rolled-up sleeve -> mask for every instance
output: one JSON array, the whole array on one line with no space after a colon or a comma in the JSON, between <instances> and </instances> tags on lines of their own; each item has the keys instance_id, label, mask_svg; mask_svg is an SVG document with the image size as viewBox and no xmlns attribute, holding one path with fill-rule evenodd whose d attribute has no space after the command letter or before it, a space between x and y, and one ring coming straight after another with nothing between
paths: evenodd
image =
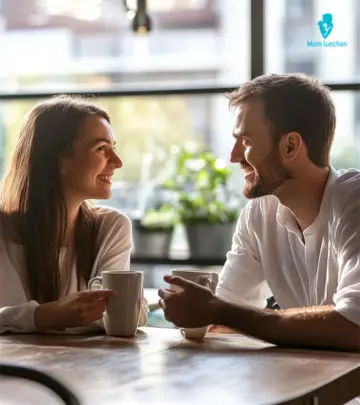
<instances>
[{"instance_id":1,"label":"rolled-up sleeve","mask_svg":"<svg viewBox=\"0 0 360 405\"><path fill-rule=\"evenodd\" d=\"M338 288L333 298L336 307L336 311L349 320L360 326L360 199L358 198L347 203L343 212L337 220L334 229L334 247L337 252L339 268Z\"/></svg>"},{"instance_id":2,"label":"rolled-up sleeve","mask_svg":"<svg viewBox=\"0 0 360 405\"><path fill-rule=\"evenodd\" d=\"M6 306L0 308L0 333L10 332L15 333L30 333L36 331L36 328L34 320L34 313L39 304L36 301L32 300L28 302L20 305L14 306Z\"/></svg>"},{"instance_id":3,"label":"rolled-up sleeve","mask_svg":"<svg viewBox=\"0 0 360 405\"><path fill-rule=\"evenodd\" d=\"M242 210L239 218L233 238L231 250L227 254L227 259L223 268L220 274L219 281L216 291L216 295L225 300L243 305L248 305L263 309L266 305L266 299L271 296L271 292L265 279L255 242L249 232L248 215L246 207Z\"/></svg>"}]
</instances>

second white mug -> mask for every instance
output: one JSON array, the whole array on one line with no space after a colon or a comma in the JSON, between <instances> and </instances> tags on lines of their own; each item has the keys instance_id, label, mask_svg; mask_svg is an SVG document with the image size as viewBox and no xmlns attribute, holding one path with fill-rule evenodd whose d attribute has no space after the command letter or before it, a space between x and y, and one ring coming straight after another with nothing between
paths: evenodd
<instances>
[{"instance_id":1,"label":"second white mug","mask_svg":"<svg viewBox=\"0 0 360 405\"><path fill-rule=\"evenodd\" d=\"M215 293L216 286L218 282L218 275L216 272L197 270L199 269L172 269L171 272L173 276L177 276L193 282L200 285L210 288L213 293ZM203 327L197 328L179 328L183 336L189 339L201 339L205 337L207 330L207 326ZM179 290L179 287L172 285L171 284L171 288L175 290Z\"/></svg>"}]
</instances>

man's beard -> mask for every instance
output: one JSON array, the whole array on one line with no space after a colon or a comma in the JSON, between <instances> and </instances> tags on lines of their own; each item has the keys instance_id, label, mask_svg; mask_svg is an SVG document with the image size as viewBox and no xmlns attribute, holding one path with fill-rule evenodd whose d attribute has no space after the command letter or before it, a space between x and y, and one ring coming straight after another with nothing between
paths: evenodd
<instances>
[{"instance_id":1,"label":"man's beard","mask_svg":"<svg viewBox=\"0 0 360 405\"><path fill-rule=\"evenodd\" d=\"M286 181L292 178L291 175L281 162L277 150L274 149L265 160L261 166L262 166L258 173L253 172L254 179L250 181L246 181L243 191L243 195L248 199L252 199L272 194Z\"/></svg>"}]
</instances>

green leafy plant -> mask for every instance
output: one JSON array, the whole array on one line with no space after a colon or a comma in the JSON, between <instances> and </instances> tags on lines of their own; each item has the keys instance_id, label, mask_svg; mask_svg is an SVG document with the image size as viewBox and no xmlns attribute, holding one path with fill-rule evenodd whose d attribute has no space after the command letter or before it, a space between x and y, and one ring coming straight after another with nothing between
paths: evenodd
<instances>
[{"instance_id":1,"label":"green leafy plant","mask_svg":"<svg viewBox=\"0 0 360 405\"><path fill-rule=\"evenodd\" d=\"M135 226L140 230L144 232L161 232L172 231L174 227L178 222L179 220L177 211L171 206L167 204L163 204L155 209L147 209L141 219L135 222Z\"/></svg>"},{"instance_id":2,"label":"green leafy plant","mask_svg":"<svg viewBox=\"0 0 360 405\"><path fill-rule=\"evenodd\" d=\"M168 189L173 191L176 201L175 205L181 222L185 224L197 224L201 223L220 224L233 223L238 218L238 208L230 203L235 198L235 193L229 189L228 185L231 171L223 160L218 158L215 154L209 151L196 152L182 151L179 155L176 164L176 169L174 175L165 182L164 186Z\"/></svg>"}]
</instances>

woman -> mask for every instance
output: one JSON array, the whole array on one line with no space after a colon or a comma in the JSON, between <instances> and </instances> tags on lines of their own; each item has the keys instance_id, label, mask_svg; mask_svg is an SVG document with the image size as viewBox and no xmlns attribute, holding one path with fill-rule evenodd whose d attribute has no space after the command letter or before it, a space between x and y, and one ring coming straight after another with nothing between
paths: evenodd
<instances>
[{"instance_id":1,"label":"woman","mask_svg":"<svg viewBox=\"0 0 360 405\"><path fill-rule=\"evenodd\" d=\"M84 100L67 96L58 96L37 104L26 116L8 174L4 180L0 198L0 332L31 332L39 330L58 329L89 325L101 319L108 299L115 291L85 291L88 280L106 269L129 270L132 241L130 220L123 214L111 208L91 208L85 201L89 199L105 199L111 197L111 179L115 170L122 167L122 162L114 151L115 141L108 114L97 106ZM145 324L147 307L144 301L139 324Z\"/></svg>"}]
</instances>

